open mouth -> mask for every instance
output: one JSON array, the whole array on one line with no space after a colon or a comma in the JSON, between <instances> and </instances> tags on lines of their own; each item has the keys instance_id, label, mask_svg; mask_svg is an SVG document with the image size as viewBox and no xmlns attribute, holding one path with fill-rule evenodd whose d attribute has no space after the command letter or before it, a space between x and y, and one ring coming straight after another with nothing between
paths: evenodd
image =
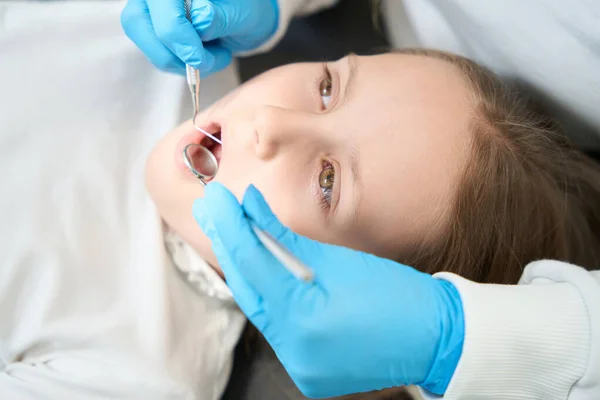
<instances>
[{"instance_id":1,"label":"open mouth","mask_svg":"<svg viewBox=\"0 0 600 400\"><path fill-rule=\"evenodd\" d=\"M195 172L190 169L190 165L197 172L207 177L206 182L217 173L222 157L222 145L216 142L204 133L202 133L200 129L196 128L183 135L175 147L175 161L177 168L187 176L195 176ZM192 149L188 151L187 162L184 158L183 153L190 144L201 145L213 155L217 162L216 169L213 161L212 163L205 153L199 149L196 150ZM207 132L222 141L221 125L214 123L201 127Z\"/></svg>"},{"instance_id":2,"label":"open mouth","mask_svg":"<svg viewBox=\"0 0 600 400\"><path fill-rule=\"evenodd\" d=\"M209 150L216 158L218 163L220 164L222 152L222 144L216 142L211 138L205 135L201 140L199 144L200 144ZM210 133L218 139L222 140L221 130L214 132Z\"/></svg>"}]
</instances>

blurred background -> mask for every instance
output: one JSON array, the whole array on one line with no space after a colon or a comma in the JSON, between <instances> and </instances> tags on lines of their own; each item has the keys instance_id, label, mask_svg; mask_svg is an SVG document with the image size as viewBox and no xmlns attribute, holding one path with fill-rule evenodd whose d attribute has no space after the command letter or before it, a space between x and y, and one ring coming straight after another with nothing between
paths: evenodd
<instances>
[{"instance_id":1,"label":"blurred background","mask_svg":"<svg viewBox=\"0 0 600 400\"><path fill-rule=\"evenodd\" d=\"M240 78L245 81L266 70L276 66L293 62L306 61L332 61L343 57L350 52L362 54L380 53L390 48L383 22L379 11L372 0L342 0L336 6L322 12L303 18L297 18L292 22L286 35L280 43L269 53L239 59Z\"/></svg>"}]
</instances>

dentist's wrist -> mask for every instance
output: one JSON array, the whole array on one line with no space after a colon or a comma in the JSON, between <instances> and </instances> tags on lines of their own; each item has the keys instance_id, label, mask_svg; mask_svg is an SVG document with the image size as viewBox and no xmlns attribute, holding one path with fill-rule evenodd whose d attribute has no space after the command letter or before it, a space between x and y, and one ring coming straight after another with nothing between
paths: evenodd
<instances>
[{"instance_id":1,"label":"dentist's wrist","mask_svg":"<svg viewBox=\"0 0 600 400\"><path fill-rule=\"evenodd\" d=\"M580 294L586 290L580 279L581 269L556 261L545 260L532 263L541 268L536 269L531 265L527 267L524 274L530 279L519 285L500 285L475 283L453 274L441 273L435 276L452 282L458 289L464 305L466 337L462 356L444 395L444 399L477 398L492 393L498 398L511 398L516 393L547 400L562 399L573 389L573 385L581 380L591 355L589 346L590 328L588 308ZM597 285L590 292L597 296ZM427 393L423 393L425 398L431 398ZM590 304L599 304L593 300Z\"/></svg>"},{"instance_id":2,"label":"dentist's wrist","mask_svg":"<svg viewBox=\"0 0 600 400\"><path fill-rule=\"evenodd\" d=\"M437 341L437 348L429 372L424 382L416 383L421 387L431 393L442 396L445 392L455 371L462 354L465 335L465 327L463 306L460 294L455 286L447 280L439 279L438 306L440 311L438 315L439 319L440 335Z\"/></svg>"}]
</instances>

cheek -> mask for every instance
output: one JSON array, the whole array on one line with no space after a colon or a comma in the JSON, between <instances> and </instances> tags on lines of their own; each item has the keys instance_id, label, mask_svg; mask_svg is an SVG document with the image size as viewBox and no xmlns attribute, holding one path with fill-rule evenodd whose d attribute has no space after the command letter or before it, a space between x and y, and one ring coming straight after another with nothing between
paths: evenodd
<instances>
[{"instance_id":1,"label":"cheek","mask_svg":"<svg viewBox=\"0 0 600 400\"><path fill-rule=\"evenodd\" d=\"M314 196L310 182L310 171L302 171L290 158L277 162L258 162L254 159L244 159L240 157L236 159L235 165L229 165L220 171L217 180L228 188L241 203L245 191L250 184L256 186L265 198L271 209L283 225L287 226L295 232L313 239L330 242L331 238L326 235L327 231L324 221L324 216L321 212Z\"/></svg>"},{"instance_id":2,"label":"cheek","mask_svg":"<svg viewBox=\"0 0 600 400\"><path fill-rule=\"evenodd\" d=\"M340 236L338 227L327 219L326 212L322 210L313 190L311 183L306 179L298 180L297 184L293 184L294 181L288 178L284 185L278 184L273 184L273 181L265 182L257 182L257 186L264 195L274 213L283 225L287 226L296 233L314 240L326 243L339 244Z\"/></svg>"}]
</instances>

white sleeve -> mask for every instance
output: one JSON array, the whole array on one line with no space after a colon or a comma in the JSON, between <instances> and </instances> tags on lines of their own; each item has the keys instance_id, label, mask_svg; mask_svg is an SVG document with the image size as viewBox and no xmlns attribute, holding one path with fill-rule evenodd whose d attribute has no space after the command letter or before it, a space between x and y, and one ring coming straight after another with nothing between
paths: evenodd
<instances>
[{"instance_id":1,"label":"white sleeve","mask_svg":"<svg viewBox=\"0 0 600 400\"><path fill-rule=\"evenodd\" d=\"M278 28L275 34L266 42L257 49L247 52L241 53L237 55L245 55L258 53L267 51L273 48L280 40L286 32L290 22L293 17L311 14L325 8L332 6L338 2L338 0L277 0L279 7L279 15Z\"/></svg>"},{"instance_id":2,"label":"white sleeve","mask_svg":"<svg viewBox=\"0 0 600 400\"><path fill-rule=\"evenodd\" d=\"M544 260L528 264L518 285L500 285L478 284L449 273L440 273L435 276L450 281L458 288L462 299L465 316L465 337L463 353L443 399L448 400L474 399L499 400L523 399L556 400L600 400L600 271L589 272L573 265L557 261ZM424 392L426 398L437 398Z\"/></svg>"}]
</instances>

